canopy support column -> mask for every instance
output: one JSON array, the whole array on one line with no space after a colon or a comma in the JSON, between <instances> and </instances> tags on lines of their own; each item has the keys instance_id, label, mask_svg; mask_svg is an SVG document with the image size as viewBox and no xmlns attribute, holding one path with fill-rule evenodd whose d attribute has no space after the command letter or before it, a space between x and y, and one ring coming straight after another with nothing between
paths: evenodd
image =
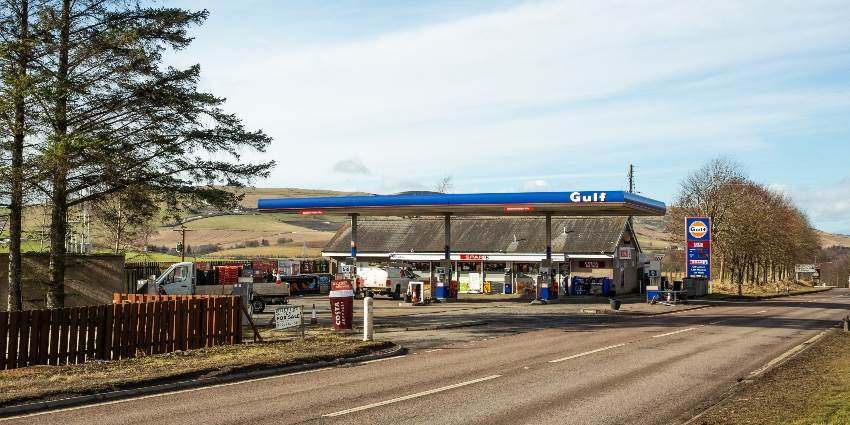
<instances>
[{"instance_id":1,"label":"canopy support column","mask_svg":"<svg viewBox=\"0 0 850 425\"><path fill-rule=\"evenodd\" d=\"M451 214L445 214L444 217L444 259L447 260L451 259L450 253L451 249Z\"/></svg>"},{"instance_id":2,"label":"canopy support column","mask_svg":"<svg viewBox=\"0 0 850 425\"><path fill-rule=\"evenodd\" d=\"M551 225L552 213L546 213L545 215L546 251L545 260L542 262L540 272L538 277L537 296L534 303L540 302L545 303L549 298L549 294L551 282L552 270L552 234Z\"/></svg>"},{"instance_id":3,"label":"canopy support column","mask_svg":"<svg viewBox=\"0 0 850 425\"><path fill-rule=\"evenodd\" d=\"M356 260L357 252L357 214L350 214L351 226L351 249L350 254L351 258Z\"/></svg>"},{"instance_id":4,"label":"canopy support column","mask_svg":"<svg viewBox=\"0 0 850 425\"><path fill-rule=\"evenodd\" d=\"M451 280L452 276L451 255L451 214L445 212L444 217L444 258L441 262L440 266L445 271L437 279L435 291L435 297L441 301L451 297Z\"/></svg>"},{"instance_id":5,"label":"canopy support column","mask_svg":"<svg viewBox=\"0 0 850 425\"><path fill-rule=\"evenodd\" d=\"M350 214L351 220L351 256L349 261L354 265L357 261L357 214Z\"/></svg>"}]
</instances>

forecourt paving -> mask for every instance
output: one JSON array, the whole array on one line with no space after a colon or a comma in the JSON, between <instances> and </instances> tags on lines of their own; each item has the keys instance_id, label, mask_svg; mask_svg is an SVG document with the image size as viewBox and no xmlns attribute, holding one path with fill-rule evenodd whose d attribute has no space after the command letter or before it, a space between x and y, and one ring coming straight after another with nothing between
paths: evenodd
<instances>
[{"instance_id":1,"label":"forecourt paving","mask_svg":"<svg viewBox=\"0 0 850 425\"><path fill-rule=\"evenodd\" d=\"M726 303L710 308L652 317L617 317L616 327L606 319L492 338L486 337L420 351L404 356L350 367L325 369L303 373L9 419L4 423L123 424L173 423L192 424L266 423L273 424L453 423L470 424L650 424L681 423L717 399L732 384L798 344L837 324L850 308L850 290L835 289L824 293L754 302Z\"/></svg>"}]
</instances>

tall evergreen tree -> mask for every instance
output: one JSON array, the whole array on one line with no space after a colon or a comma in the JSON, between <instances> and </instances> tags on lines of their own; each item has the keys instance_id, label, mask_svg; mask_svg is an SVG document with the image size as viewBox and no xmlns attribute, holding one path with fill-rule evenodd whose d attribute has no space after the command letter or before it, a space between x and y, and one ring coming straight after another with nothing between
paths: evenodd
<instances>
[{"instance_id":1,"label":"tall evergreen tree","mask_svg":"<svg viewBox=\"0 0 850 425\"><path fill-rule=\"evenodd\" d=\"M48 307L61 307L64 303L64 263L68 208L133 187L158 196L170 205L199 200L215 205L230 206L236 202L235 194L220 189L217 185L240 185L255 177L266 176L274 162L251 164L239 160L243 150L263 151L272 140L261 131L247 131L239 118L222 110L224 99L197 90L201 67L197 65L184 69L163 66L162 53L168 49L179 50L189 45L188 29L202 23L208 12L145 6L142 2L117 0L53 0L43 10L43 43L46 54L38 63L40 87L36 103L43 110L48 131L40 157L44 190L51 202L50 282L47 297Z\"/></svg>"},{"instance_id":2,"label":"tall evergreen tree","mask_svg":"<svg viewBox=\"0 0 850 425\"><path fill-rule=\"evenodd\" d=\"M9 249L8 294L7 307L9 311L22 310L21 290L22 264L21 258L22 222L24 202L24 153L31 109L27 106L32 85L29 70L33 57L33 47L34 41L31 30L31 16L35 8L28 0L5 0L0 5L0 94L0 119L2 119L3 137L8 140L8 162L3 173L3 180L7 182L4 192L8 198L9 220Z\"/></svg>"}]
</instances>

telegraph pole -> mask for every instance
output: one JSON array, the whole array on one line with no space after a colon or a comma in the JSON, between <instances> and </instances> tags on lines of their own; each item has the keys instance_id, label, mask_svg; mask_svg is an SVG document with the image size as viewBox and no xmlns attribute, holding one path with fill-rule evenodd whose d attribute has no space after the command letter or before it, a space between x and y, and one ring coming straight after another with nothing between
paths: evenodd
<instances>
[{"instance_id":1,"label":"telegraph pole","mask_svg":"<svg viewBox=\"0 0 850 425\"><path fill-rule=\"evenodd\" d=\"M635 193L634 166L631 162L629 165L628 178L628 192L632 194ZM632 230L634 230L633 225L633 216L629 216L628 221L630 226L632 226Z\"/></svg>"},{"instance_id":2,"label":"telegraph pole","mask_svg":"<svg viewBox=\"0 0 850 425\"><path fill-rule=\"evenodd\" d=\"M173 229L173 231L180 232L181 232L181 241L182 239L180 253L181 251L181 262L185 262L186 242L186 232L193 231L190 229L186 229L184 225L183 226L182 224L180 229Z\"/></svg>"}]
</instances>

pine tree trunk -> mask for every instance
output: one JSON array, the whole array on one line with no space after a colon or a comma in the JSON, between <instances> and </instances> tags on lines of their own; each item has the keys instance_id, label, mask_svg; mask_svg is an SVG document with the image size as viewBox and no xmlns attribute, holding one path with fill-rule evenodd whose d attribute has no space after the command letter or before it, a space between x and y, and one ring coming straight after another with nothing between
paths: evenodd
<instances>
[{"instance_id":1,"label":"pine tree trunk","mask_svg":"<svg viewBox=\"0 0 850 425\"><path fill-rule=\"evenodd\" d=\"M15 64L17 86L13 96L14 110L14 118L13 141L11 149L10 202L9 231L10 229L8 284L8 299L7 307L8 311L22 311L22 289L21 285L22 275L21 243L22 235L23 189L23 150L26 128L26 115L25 102L27 78L27 68L29 64L28 44L29 14L28 0L21 0L18 11L19 33Z\"/></svg>"},{"instance_id":2,"label":"pine tree trunk","mask_svg":"<svg viewBox=\"0 0 850 425\"><path fill-rule=\"evenodd\" d=\"M55 152L55 159L52 182L51 241L50 262L49 266L50 278L47 291L47 308L64 308L65 244L67 229L67 154L68 134L67 109L69 92L68 81L70 38L70 16L71 0L62 0L61 22L57 79L58 93L55 106L55 116L56 126L54 134Z\"/></svg>"},{"instance_id":3,"label":"pine tree trunk","mask_svg":"<svg viewBox=\"0 0 850 425\"><path fill-rule=\"evenodd\" d=\"M64 173L56 173L63 175L54 177L53 186L51 219L49 269L50 279L47 290L47 308L64 308L64 289L65 267L67 223L67 211Z\"/></svg>"}]
</instances>

